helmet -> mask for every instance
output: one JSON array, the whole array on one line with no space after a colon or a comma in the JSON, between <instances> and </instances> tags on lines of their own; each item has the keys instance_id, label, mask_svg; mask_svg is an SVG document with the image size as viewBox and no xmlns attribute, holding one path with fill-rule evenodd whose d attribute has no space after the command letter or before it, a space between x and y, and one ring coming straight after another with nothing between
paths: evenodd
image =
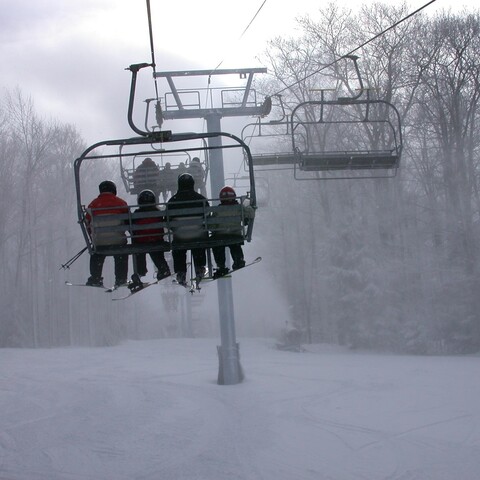
<instances>
[{"instance_id":1,"label":"helmet","mask_svg":"<svg viewBox=\"0 0 480 480\"><path fill-rule=\"evenodd\" d=\"M102 181L99 185L99 189L100 193L104 193L107 192L112 193L116 196L117 190L115 183L111 181L105 180L107 181Z\"/></svg>"},{"instance_id":2,"label":"helmet","mask_svg":"<svg viewBox=\"0 0 480 480\"><path fill-rule=\"evenodd\" d=\"M155 204L156 202L156 198L155 194L152 190L146 189L140 192L137 197L137 201L138 205L144 205Z\"/></svg>"},{"instance_id":3,"label":"helmet","mask_svg":"<svg viewBox=\"0 0 480 480\"><path fill-rule=\"evenodd\" d=\"M221 190L219 194L219 197L221 201L221 203L233 203L235 202L236 194L235 190L230 186L224 186Z\"/></svg>"},{"instance_id":4,"label":"helmet","mask_svg":"<svg viewBox=\"0 0 480 480\"><path fill-rule=\"evenodd\" d=\"M178 190L193 190L194 188L194 179L191 174L187 173L184 173L178 176Z\"/></svg>"}]
</instances>

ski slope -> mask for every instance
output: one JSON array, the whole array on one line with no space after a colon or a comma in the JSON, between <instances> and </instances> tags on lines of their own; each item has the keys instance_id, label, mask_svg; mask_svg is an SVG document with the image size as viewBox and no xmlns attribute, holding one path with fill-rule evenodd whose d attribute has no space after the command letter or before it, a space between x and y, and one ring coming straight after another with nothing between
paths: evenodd
<instances>
[{"instance_id":1,"label":"ski slope","mask_svg":"<svg viewBox=\"0 0 480 480\"><path fill-rule=\"evenodd\" d=\"M131 341L119 346L102 348L22 349L0 349L0 480L319 480L477 480L480 476L480 356L418 357L354 352L324 345L309 345L303 354L276 350L272 339L240 339L240 352L246 378L243 383L232 386L217 386L216 339L164 339L147 341Z\"/></svg>"}]
</instances>

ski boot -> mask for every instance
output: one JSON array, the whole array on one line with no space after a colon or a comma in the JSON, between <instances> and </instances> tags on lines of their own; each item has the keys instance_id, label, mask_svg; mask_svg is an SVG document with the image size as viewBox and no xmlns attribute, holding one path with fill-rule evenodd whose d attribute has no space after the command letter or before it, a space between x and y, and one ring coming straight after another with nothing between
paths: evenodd
<instances>
[{"instance_id":1,"label":"ski boot","mask_svg":"<svg viewBox=\"0 0 480 480\"><path fill-rule=\"evenodd\" d=\"M128 288L129 288L131 292L136 292L144 288L143 282L141 280L139 274L134 273L131 277L132 281L128 284Z\"/></svg>"},{"instance_id":2,"label":"ski boot","mask_svg":"<svg viewBox=\"0 0 480 480\"><path fill-rule=\"evenodd\" d=\"M198 288L198 286L201 281L205 276L207 272L207 270L205 266L202 266L201 268L200 266L196 272L196 276L195 279L197 290Z\"/></svg>"},{"instance_id":3,"label":"ski boot","mask_svg":"<svg viewBox=\"0 0 480 480\"><path fill-rule=\"evenodd\" d=\"M158 271L156 277L157 281L159 281L170 276L171 274L170 269L167 267L163 269Z\"/></svg>"},{"instance_id":4,"label":"ski boot","mask_svg":"<svg viewBox=\"0 0 480 480\"><path fill-rule=\"evenodd\" d=\"M224 266L221 266L217 268L214 273L213 276L214 279L217 279L224 276L228 274L229 270L229 269Z\"/></svg>"},{"instance_id":5,"label":"ski boot","mask_svg":"<svg viewBox=\"0 0 480 480\"><path fill-rule=\"evenodd\" d=\"M103 277L96 277L90 276L87 280L86 284L87 286L98 287L103 287Z\"/></svg>"},{"instance_id":6,"label":"ski boot","mask_svg":"<svg viewBox=\"0 0 480 480\"><path fill-rule=\"evenodd\" d=\"M244 261L246 260L240 259L242 260L238 260L233 263L232 268L233 270L237 270L241 268L245 267L246 262Z\"/></svg>"},{"instance_id":7,"label":"ski boot","mask_svg":"<svg viewBox=\"0 0 480 480\"><path fill-rule=\"evenodd\" d=\"M177 272L176 277L177 283L182 286L187 287L186 278L186 272Z\"/></svg>"}]
</instances>

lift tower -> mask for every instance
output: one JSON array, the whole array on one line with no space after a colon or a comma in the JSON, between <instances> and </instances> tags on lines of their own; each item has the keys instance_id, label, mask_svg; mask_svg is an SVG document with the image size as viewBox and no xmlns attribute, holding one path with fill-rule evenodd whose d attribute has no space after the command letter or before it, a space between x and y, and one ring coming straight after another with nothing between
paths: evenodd
<instances>
[{"instance_id":1,"label":"lift tower","mask_svg":"<svg viewBox=\"0 0 480 480\"><path fill-rule=\"evenodd\" d=\"M252 86L253 76L257 73L267 73L267 68L248 68L244 69L226 69L160 72L153 73L155 78L165 78L171 90L165 97L162 115L164 120L183 119L195 119L202 118L206 120L208 134L221 131L221 117L230 117L265 116L270 112L271 104L267 99L261 104L257 104L256 93ZM221 344L218 348L219 358L219 368L218 383L228 385L240 383L243 379L239 356L239 347L236 341L233 296L231 279L226 279L217 283ZM189 77L205 77L209 79L214 75L228 75L235 74L246 80L246 85L239 88L178 89L175 84L175 79ZM221 148L212 148L210 156L210 183L212 196L224 186L225 179L223 155ZM211 137L209 141L209 147L221 147L221 137Z\"/></svg>"}]
</instances>

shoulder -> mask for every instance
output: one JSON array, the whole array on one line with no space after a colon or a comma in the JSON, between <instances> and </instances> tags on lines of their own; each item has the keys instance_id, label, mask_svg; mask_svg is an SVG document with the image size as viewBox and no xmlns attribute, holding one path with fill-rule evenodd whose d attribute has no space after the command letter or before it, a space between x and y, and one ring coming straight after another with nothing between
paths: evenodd
<instances>
[{"instance_id":1,"label":"shoulder","mask_svg":"<svg viewBox=\"0 0 480 480\"><path fill-rule=\"evenodd\" d=\"M116 196L115 195L111 201L119 206L128 206L127 202L121 198Z\"/></svg>"},{"instance_id":2,"label":"shoulder","mask_svg":"<svg viewBox=\"0 0 480 480\"><path fill-rule=\"evenodd\" d=\"M199 193L195 191L191 192L192 199L204 200L207 200L206 197Z\"/></svg>"}]
</instances>

